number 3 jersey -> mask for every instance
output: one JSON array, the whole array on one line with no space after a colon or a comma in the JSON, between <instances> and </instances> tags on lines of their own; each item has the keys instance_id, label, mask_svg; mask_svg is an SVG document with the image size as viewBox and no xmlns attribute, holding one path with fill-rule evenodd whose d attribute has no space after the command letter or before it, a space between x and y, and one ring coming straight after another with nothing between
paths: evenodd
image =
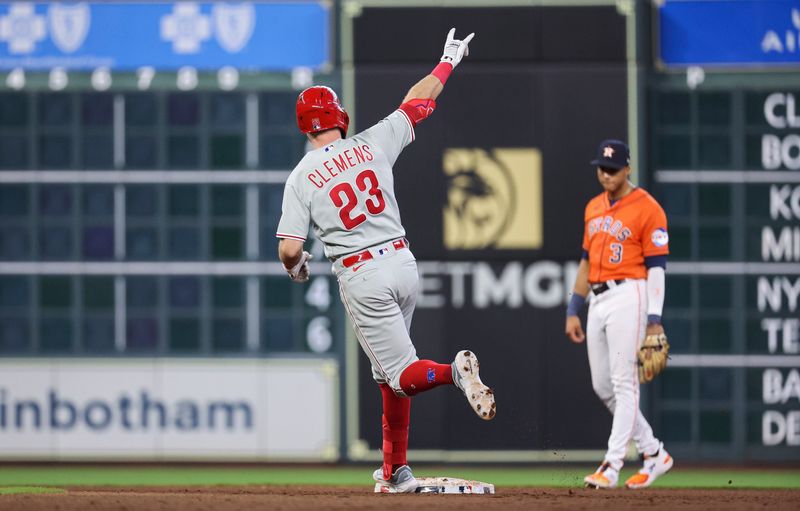
<instances>
[{"instance_id":1,"label":"number 3 jersey","mask_svg":"<svg viewBox=\"0 0 800 511\"><path fill-rule=\"evenodd\" d=\"M290 174L285 186L282 208L282 215L277 228L277 237L305 241L310 223L325 247L325 256L335 258L405 235L394 191L392 168L401 151L414 140L414 127L406 113L398 109L374 126L349 138L338 140L328 146L308 152Z\"/></svg>"},{"instance_id":2,"label":"number 3 jersey","mask_svg":"<svg viewBox=\"0 0 800 511\"><path fill-rule=\"evenodd\" d=\"M626 196L611 204L605 192L593 198L587 205L585 212L585 224L583 244L583 250L589 254L589 282L596 283L625 278L641 279L646 278L647 272L644 262L644 257L667 255L669 252L666 214L656 200L647 192L640 188L636 188Z\"/></svg>"}]
</instances>

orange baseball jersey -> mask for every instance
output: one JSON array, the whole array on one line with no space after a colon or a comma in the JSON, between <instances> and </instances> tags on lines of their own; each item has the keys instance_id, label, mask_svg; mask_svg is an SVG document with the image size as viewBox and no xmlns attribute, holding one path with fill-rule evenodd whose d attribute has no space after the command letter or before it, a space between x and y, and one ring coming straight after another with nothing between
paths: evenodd
<instances>
[{"instance_id":1,"label":"orange baseball jersey","mask_svg":"<svg viewBox=\"0 0 800 511\"><path fill-rule=\"evenodd\" d=\"M631 193L611 205L609 201L608 194L604 192L590 200L585 209L585 223L583 248L589 255L589 283L596 283L625 278L641 279L646 278L647 272L644 262L644 257L668 255L668 244L667 221L664 210L650 194L641 188L635 188Z\"/></svg>"}]
</instances>

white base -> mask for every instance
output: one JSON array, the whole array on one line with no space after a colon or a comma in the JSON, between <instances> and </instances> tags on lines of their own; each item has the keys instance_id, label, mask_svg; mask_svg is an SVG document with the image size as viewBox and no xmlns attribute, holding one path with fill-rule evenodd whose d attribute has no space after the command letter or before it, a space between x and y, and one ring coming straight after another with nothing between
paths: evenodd
<instances>
[{"instance_id":1,"label":"white base","mask_svg":"<svg viewBox=\"0 0 800 511\"><path fill-rule=\"evenodd\" d=\"M495 487L493 484L482 482L449 477L424 477L420 478L416 478L420 486L416 489L415 493L454 494L495 494ZM379 483L376 483L374 493L389 493L388 488Z\"/></svg>"}]
</instances>

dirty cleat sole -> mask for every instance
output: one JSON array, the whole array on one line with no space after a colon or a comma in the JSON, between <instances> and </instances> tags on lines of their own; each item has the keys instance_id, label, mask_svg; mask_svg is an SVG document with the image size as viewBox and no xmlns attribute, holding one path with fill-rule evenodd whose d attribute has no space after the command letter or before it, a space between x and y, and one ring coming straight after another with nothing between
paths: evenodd
<instances>
[{"instance_id":1,"label":"dirty cleat sole","mask_svg":"<svg viewBox=\"0 0 800 511\"><path fill-rule=\"evenodd\" d=\"M462 390L470 405L475 412L481 419L490 420L494 418L496 414L496 406L494 394L492 390L482 382L479 376L479 363L475 354L467 350L463 350L457 354L452 364L453 378L455 385Z\"/></svg>"}]
</instances>

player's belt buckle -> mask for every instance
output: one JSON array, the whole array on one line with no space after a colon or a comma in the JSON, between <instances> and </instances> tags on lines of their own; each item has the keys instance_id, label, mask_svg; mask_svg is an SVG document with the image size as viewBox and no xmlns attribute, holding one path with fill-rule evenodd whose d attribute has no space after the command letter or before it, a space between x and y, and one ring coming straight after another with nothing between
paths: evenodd
<instances>
[{"instance_id":1,"label":"player's belt buckle","mask_svg":"<svg viewBox=\"0 0 800 511\"><path fill-rule=\"evenodd\" d=\"M625 282L625 279L617 279L591 285L592 292L596 296L601 294L608 290L621 284Z\"/></svg>"}]
</instances>

